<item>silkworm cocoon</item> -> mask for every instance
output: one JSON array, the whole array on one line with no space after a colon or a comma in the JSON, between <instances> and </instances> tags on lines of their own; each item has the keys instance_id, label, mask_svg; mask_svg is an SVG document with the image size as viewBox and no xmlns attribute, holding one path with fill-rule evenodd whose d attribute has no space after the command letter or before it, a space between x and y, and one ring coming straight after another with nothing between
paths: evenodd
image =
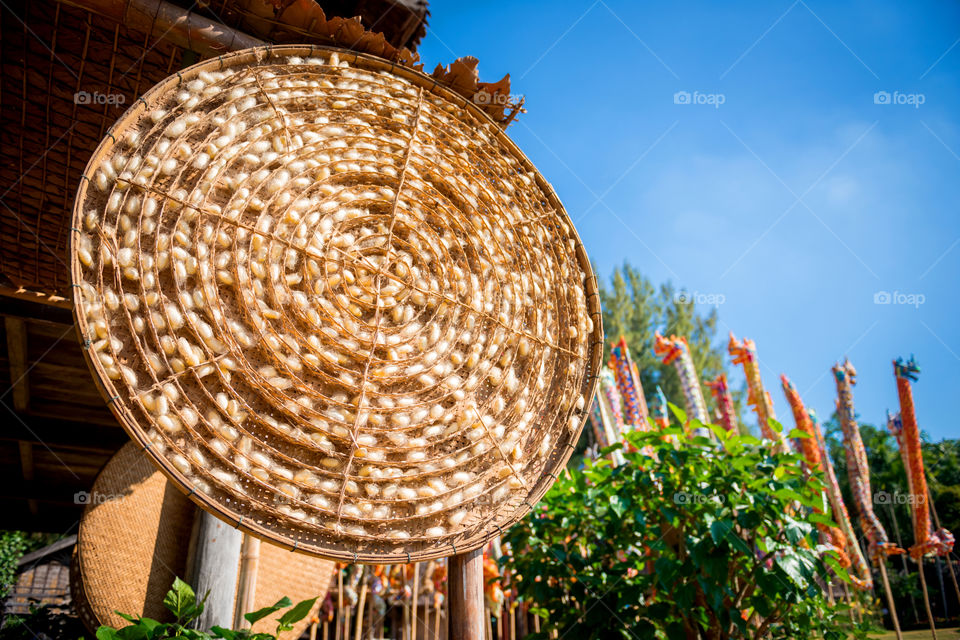
<instances>
[{"instance_id":1,"label":"silkworm cocoon","mask_svg":"<svg viewBox=\"0 0 960 640\"><path fill-rule=\"evenodd\" d=\"M454 527L459 527L466 517L467 513L464 509L451 514L447 520L450 525Z\"/></svg>"},{"instance_id":2,"label":"silkworm cocoon","mask_svg":"<svg viewBox=\"0 0 960 640\"><path fill-rule=\"evenodd\" d=\"M418 496L418 492L414 489L409 487L399 487L399 493L400 497L405 500L413 500Z\"/></svg>"},{"instance_id":3,"label":"silkworm cocoon","mask_svg":"<svg viewBox=\"0 0 960 640\"><path fill-rule=\"evenodd\" d=\"M316 507L324 509L330 509L330 501L326 497L321 494L313 494L308 499L308 503Z\"/></svg>"},{"instance_id":4,"label":"silkworm cocoon","mask_svg":"<svg viewBox=\"0 0 960 640\"><path fill-rule=\"evenodd\" d=\"M382 492L383 497L387 499L391 499L395 497L398 493L399 487L395 484L388 484L383 487Z\"/></svg>"},{"instance_id":5,"label":"silkworm cocoon","mask_svg":"<svg viewBox=\"0 0 960 640\"><path fill-rule=\"evenodd\" d=\"M482 485L478 484L474 484L468 486L464 488L463 492L466 499L472 499L478 496L482 493L483 489Z\"/></svg>"}]
</instances>

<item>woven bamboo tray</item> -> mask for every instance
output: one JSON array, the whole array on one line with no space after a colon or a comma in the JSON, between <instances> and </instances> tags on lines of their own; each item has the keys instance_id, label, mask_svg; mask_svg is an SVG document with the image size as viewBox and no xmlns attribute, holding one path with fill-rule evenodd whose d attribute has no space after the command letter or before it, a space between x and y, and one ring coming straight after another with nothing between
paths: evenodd
<instances>
[{"instance_id":1,"label":"woven bamboo tray","mask_svg":"<svg viewBox=\"0 0 960 640\"><path fill-rule=\"evenodd\" d=\"M155 86L123 115L91 158L76 199L70 255L77 324L95 377L120 422L169 477L202 507L249 533L285 547L361 563L424 560L474 549L526 514L547 490L575 446L596 385L603 339L596 283L580 239L550 185L497 125L476 106L422 74L370 56L320 47L287 46L246 50L196 65Z\"/></svg>"},{"instance_id":2,"label":"woven bamboo tray","mask_svg":"<svg viewBox=\"0 0 960 640\"><path fill-rule=\"evenodd\" d=\"M115 611L164 620L171 617L162 602L175 577L185 577L188 546L196 510L191 502L166 479L136 443L128 443L112 457L95 482L81 521L71 569L71 587L75 608L86 626L94 633L100 624L119 627L127 624ZM295 602L319 596L317 610L325 596L335 570L334 563L320 558L291 557L291 552L269 544L262 544L260 550L253 610L271 605L286 594ZM292 630L281 635L282 639L298 638L310 623L308 616ZM257 624L257 631L273 630L278 613Z\"/></svg>"}]
</instances>

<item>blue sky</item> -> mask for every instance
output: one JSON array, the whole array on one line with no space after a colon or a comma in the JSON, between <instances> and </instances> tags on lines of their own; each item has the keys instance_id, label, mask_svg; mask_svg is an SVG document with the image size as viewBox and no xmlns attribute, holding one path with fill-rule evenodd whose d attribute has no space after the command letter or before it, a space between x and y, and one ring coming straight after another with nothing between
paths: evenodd
<instances>
[{"instance_id":1,"label":"blue sky","mask_svg":"<svg viewBox=\"0 0 960 640\"><path fill-rule=\"evenodd\" d=\"M481 79L494 81L511 72L514 94L524 94L528 111L508 131L558 191L603 279L627 259L657 283L669 280L693 293L720 295L721 338L730 330L756 340L766 387L772 392L780 419L792 423L777 377L784 372L793 379L808 405L825 417L832 411L835 391L829 368L847 355L860 373L854 399L862 420L879 425L898 402L890 360L914 353L923 370L914 392L920 426L934 439L960 436L954 418L960 367L960 77L960 6L948 3L782 1L746 3L691 2L654 4L616 1L491 3L436 0L431 5L430 29L419 50L428 70L466 54L479 57Z\"/></svg>"}]
</instances>

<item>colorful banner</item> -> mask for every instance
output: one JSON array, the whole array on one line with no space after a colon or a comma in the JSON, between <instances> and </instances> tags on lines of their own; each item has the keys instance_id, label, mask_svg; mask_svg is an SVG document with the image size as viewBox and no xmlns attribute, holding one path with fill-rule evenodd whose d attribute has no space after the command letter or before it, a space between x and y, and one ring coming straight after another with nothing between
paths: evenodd
<instances>
[{"instance_id":1,"label":"colorful banner","mask_svg":"<svg viewBox=\"0 0 960 640\"><path fill-rule=\"evenodd\" d=\"M610 367L613 369L625 410L624 416L629 429L651 430L648 420L649 414L638 372L630 356L625 339L621 336L619 342L611 345L611 360Z\"/></svg>"},{"instance_id":2,"label":"colorful banner","mask_svg":"<svg viewBox=\"0 0 960 640\"><path fill-rule=\"evenodd\" d=\"M838 397L836 407L843 432L845 455L851 491L858 508L861 527L868 541L868 554L873 562L883 562L887 556L903 553L903 549L891 542L873 510L873 496L871 488L868 462L856 419L853 403L852 387L856 382L856 371L848 359L843 365L837 364L833 367Z\"/></svg>"},{"instance_id":3,"label":"colorful banner","mask_svg":"<svg viewBox=\"0 0 960 640\"><path fill-rule=\"evenodd\" d=\"M897 384L900 407L900 412L895 416L888 415L888 429L897 439L907 476L914 531L914 544L909 550L910 556L917 560L928 554L948 556L954 547L954 536L943 527L934 532L930 517L929 496L925 474L920 435L913 401L911 381L917 381L920 370L913 357L905 362L899 357L893 364Z\"/></svg>"},{"instance_id":4,"label":"colorful banner","mask_svg":"<svg viewBox=\"0 0 960 640\"><path fill-rule=\"evenodd\" d=\"M795 443L795 448L803 454L809 472L824 472L819 446L813 424L801 398L796 388L786 375L781 375L781 379L783 390L792 411L797 429L809 437L797 437ZM817 527L820 533L822 543L838 553L840 565L846 568L851 567L851 561L846 551L847 543L846 538L839 527L834 527L818 522ZM825 514L824 509L815 509L816 513Z\"/></svg>"},{"instance_id":5,"label":"colorful banner","mask_svg":"<svg viewBox=\"0 0 960 640\"><path fill-rule=\"evenodd\" d=\"M732 397L728 385L726 375L721 373L713 380L706 383L707 387L710 389L716 405L719 417L718 422L728 433L738 433L738 426L736 412Z\"/></svg>"},{"instance_id":6,"label":"colorful banner","mask_svg":"<svg viewBox=\"0 0 960 640\"><path fill-rule=\"evenodd\" d=\"M702 424L710 423L699 379L685 338L674 336L666 338L656 331L655 338L654 353L661 358L664 364L673 364L681 382L688 418L695 419ZM695 434L704 437L712 437L710 430L704 427L695 430Z\"/></svg>"},{"instance_id":7,"label":"colorful banner","mask_svg":"<svg viewBox=\"0 0 960 640\"><path fill-rule=\"evenodd\" d=\"M834 521L838 523L841 531L845 537L847 554L852 564L850 575L851 579L857 587L863 590L872 590L873 586L871 571L864 557L841 492L833 464L828 452L818 419L813 411L809 410L808 415L815 434L826 482L827 496L830 503Z\"/></svg>"},{"instance_id":8,"label":"colorful banner","mask_svg":"<svg viewBox=\"0 0 960 640\"><path fill-rule=\"evenodd\" d=\"M763 437L778 444L780 448L786 451L789 447L783 434L775 431L769 425L769 419L775 419L775 414L770 396L764 389L759 369L759 362L755 345L752 340L744 338L742 342L738 342L731 331L728 346L728 350L733 359L733 364L742 364L748 387L748 395L747 402L755 411Z\"/></svg>"}]
</instances>

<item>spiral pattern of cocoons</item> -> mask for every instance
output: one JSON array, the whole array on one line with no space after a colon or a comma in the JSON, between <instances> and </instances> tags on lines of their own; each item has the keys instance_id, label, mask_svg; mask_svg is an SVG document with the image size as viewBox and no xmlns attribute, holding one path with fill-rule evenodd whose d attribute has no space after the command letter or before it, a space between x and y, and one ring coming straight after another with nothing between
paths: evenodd
<instances>
[{"instance_id":1,"label":"spiral pattern of cocoons","mask_svg":"<svg viewBox=\"0 0 960 640\"><path fill-rule=\"evenodd\" d=\"M597 383L602 343L596 284L577 234L550 186L496 124L468 102L418 73L375 58L330 49L293 46L243 51L191 67L152 89L124 115L93 156L75 203L71 256L77 320L91 366L122 426L198 504L243 529L286 547L339 559L378 562L422 560L476 548L531 510L569 458Z\"/></svg>"}]
</instances>

